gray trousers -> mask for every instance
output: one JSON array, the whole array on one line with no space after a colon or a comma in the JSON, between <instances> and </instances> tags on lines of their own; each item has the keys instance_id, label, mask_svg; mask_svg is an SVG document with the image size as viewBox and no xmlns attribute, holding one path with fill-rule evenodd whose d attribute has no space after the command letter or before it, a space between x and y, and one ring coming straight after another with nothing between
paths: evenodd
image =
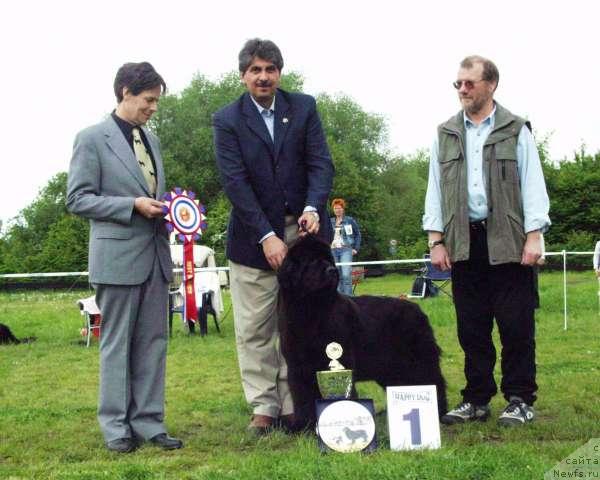
<instances>
[{"instance_id":1,"label":"gray trousers","mask_svg":"<svg viewBox=\"0 0 600 480\"><path fill-rule=\"evenodd\" d=\"M279 288L275 272L248 267L230 261L230 278L238 359L244 393L247 401L253 408L253 413L272 417L276 417L293 413L293 403L287 381L287 365L280 350L278 324L277 303ZM289 215L286 219L285 243L289 244L298 237L296 219Z\"/></svg>"},{"instance_id":2,"label":"gray trousers","mask_svg":"<svg viewBox=\"0 0 600 480\"><path fill-rule=\"evenodd\" d=\"M106 442L116 439L136 437L147 439L166 431L163 421L164 417L165 366L168 335L167 327L168 303L168 284L162 273L156 258L149 277L143 284L131 286L121 285L95 284L96 300L102 315L100 343L100 380L98 418Z\"/></svg>"}]
</instances>

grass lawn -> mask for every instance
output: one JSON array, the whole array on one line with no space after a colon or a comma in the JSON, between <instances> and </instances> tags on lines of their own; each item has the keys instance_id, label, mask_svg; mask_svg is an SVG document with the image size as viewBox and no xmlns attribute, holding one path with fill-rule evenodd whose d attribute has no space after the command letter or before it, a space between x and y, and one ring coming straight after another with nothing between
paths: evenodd
<instances>
[{"instance_id":1,"label":"grass lawn","mask_svg":"<svg viewBox=\"0 0 600 480\"><path fill-rule=\"evenodd\" d=\"M166 418L170 433L185 440L186 448L168 453L148 446L126 456L105 451L95 416L98 374L98 342L86 349L78 334L83 321L74 302L91 292L0 292L0 322L9 325L17 337L36 335L39 339L30 345L0 346L0 478L13 479L320 479L539 479L556 463L592 438L600 437L600 383L599 379L600 327L596 278L589 272L568 274L569 330L563 330L562 273L543 273L540 278L541 309L537 312L538 418L534 424L520 429L499 428L494 420L506 403L498 394L492 402L493 419L484 424L442 428L442 449L422 452L390 452L385 414L377 417L379 448L375 454L321 454L312 435L289 436L278 432L266 438L256 439L244 432L251 412L244 402L236 359L232 312L227 313L218 335L209 317L209 336L188 336L176 317L168 354ZM437 339L444 351L443 370L449 386L448 395L450 405L459 401L459 391L463 385L463 358L456 339L454 310L450 299L443 295L418 301L430 317ZM379 278L370 278L359 285L358 293L393 295L409 291L412 277L394 274ZM371 383L358 384L360 396L374 398L377 410L385 408L384 392ZM224 296L227 312L230 303L227 292Z\"/></svg>"}]
</instances>

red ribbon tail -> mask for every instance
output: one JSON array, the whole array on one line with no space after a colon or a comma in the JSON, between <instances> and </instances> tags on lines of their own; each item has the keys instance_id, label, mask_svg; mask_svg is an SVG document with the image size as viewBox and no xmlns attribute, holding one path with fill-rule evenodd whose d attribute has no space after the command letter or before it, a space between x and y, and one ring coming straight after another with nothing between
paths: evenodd
<instances>
[{"instance_id":1,"label":"red ribbon tail","mask_svg":"<svg viewBox=\"0 0 600 480\"><path fill-rule=\"evenodd\" d=\"M194 282L194 268L193 245L193 240L188 240L186 239L184 243L184 272L185 304L186 320L196 322L198 319Z\"/></svg>"}]
</instances>

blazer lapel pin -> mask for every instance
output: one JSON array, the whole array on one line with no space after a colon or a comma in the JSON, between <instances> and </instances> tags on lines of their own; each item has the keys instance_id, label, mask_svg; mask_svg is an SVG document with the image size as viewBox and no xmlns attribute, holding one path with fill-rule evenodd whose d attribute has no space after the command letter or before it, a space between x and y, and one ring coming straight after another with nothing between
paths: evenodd
<instances>
[{"instance_id":1,"label":"blazer lapel pin","mask_svg":"<svg viewBox=\"0 0 600 480\"><path fill-rule=\"evenodd\" d=\"M287 124L289 120L287 119L289 118L285 117L282 119L282 123Z\"/></svg>"}]
</instances>

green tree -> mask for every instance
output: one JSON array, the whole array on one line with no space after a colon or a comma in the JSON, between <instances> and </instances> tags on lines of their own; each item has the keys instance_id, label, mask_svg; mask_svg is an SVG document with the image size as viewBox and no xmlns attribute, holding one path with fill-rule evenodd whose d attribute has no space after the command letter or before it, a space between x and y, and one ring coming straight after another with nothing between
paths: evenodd
<instances>
[{"instance_id":1,"label":"green tree","mask_svg":"<svg viewBox=\"0 0 600 480\"><path fill-rule=\"evenodd\" d=\"M396 239L398 243L396 258L419 258L427 251L426 236L422 229L422 218L424 210L424 201L427 185L427 177L429 154L422 150L411 156L394 158L386 164L385 169L380 172L378 182L384 202L387 215L380 217L381 225L380 229L383 241L379 245L379 249L382 253L389 248L389 239Z\"/></svg>"},{"instance_id":2,"label":"green tree","mask_svg":"<svg viewBox=\"0 0 600 480\"><path fill-rule=\"evenodd\" d=\"M0 274L7 273L11 273L6 263L8 255L9 250L9 246L7 241L4 237L0 237Z\"/></svg>"},{"instance_id":3,"label":"green tree","mask_svg":"<svg viewBox=\"0 0 600 480\"><path fill-rule=\"evenodd\" d=\"M552 225L545 237L548 250L556 251L564 249L570 251L593 250L600 231L600 164L600 152L593 155L587 153L584 147L575 153L573 161L564 161L554 165L547 162L543 165L550 202L550 214ZM589 258L579 257L569 259L569 265L590 266Z\"/></svg>"},{"instance_id":4,"label":"green tree","mask_svg":"<svg viewBox=\"0 0 600 480\"><path fill-rule=\"evenodd\" d=\"M347 203L347 213L355 218L359 224L363 240L360 257L374 259L381 257L379 245L382 241L381 221L385 214L384 197L378 185L378 179L381 168L385 161L384 149L387 141L387 133L383 117L366 112L349 97L342 95L334 97L324 94L317 96L318 107L336 171L331 198L342 197Z\"/></svg>"},{"instance_id":5,"label":"green tree","mask_svg":"<svg viewBox=\"0 0 600 480\"><path fill-rule=\"evenodd\" d=\"M83 271L87 270L89 229L88 221L80 217L70 214L66 214L51 225L47 237L44 242L41 250L34 258L35 264L38 265L37 271L52 272L56 272Z\"/></svg>"},{"instance_id":6,"label":"green tree","mask_svg":"<svg viewBox=\"0 0 600 480\"><path fill-rule=\"evenodd\" d=\"M20 211L19 215L12 220L3 239L4 247L0 252L2 256L1 264L3 271L12 273L25 272L52 271L41 260L45 258L43 254L49 236L57 234L57 226L63 218L69 216L65 205L67 176L66 172L60 172L51 178L32 203ZM79 222L80 228L87 232L87 223ZM72 265L85 266L85 262L70 261ZM59 249L57 252L65 258L66 254ZM73 241L78 242L77 237Z\"/></svg>"}]
</instances>

